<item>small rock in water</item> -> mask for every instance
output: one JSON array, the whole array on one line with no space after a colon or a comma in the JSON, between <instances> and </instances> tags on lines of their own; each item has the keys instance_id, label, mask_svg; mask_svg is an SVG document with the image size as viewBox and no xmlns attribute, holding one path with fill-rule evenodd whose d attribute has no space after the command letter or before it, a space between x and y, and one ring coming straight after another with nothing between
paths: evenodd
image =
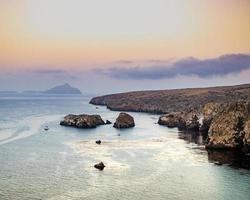
<instances>
[{"instance_id":1,"label":"small rock in water","mask_svg":"<svg viewBox=\"0 0 250 200\"><path fill-rule=\"evenodd\" d=\"M108 120L106 120L106 124L111 124L113 123Z\"/></svg>"},{"instance_id":2,"label":"small rock in water","mask_svg":"<svg viewBox=\"0 0 250 200\"><path fill-rule=\"evenodd\" d=\"M47 125L44 129L46 131L50 130L49 129Z\"/></svg>"},{"instance_id":3,"label":"small rock in water","mask_svg":"<svg viewBox=\"0 0 250 200\"><path fill-rule=\"evenodd\" d=\"M222 165L222 163L218 161L213 163L216 165L220 165L218 166Z\"/></svg>"},{"instance_id":4,"label":"small rock in water","mask_svg":"<svg viewBox=\"0 0 250 200\"><path fill-rule=\"evenodd\" d=\"M101 145L99 144L101 144L101 140L97 140L96 143L97 144Z\"/></svg>"},{"instance_id":5,"label":"small rock in water","mask_svg":"<svg viewBox=\"0 0 250 200\"><path fill-rule=\"evenodd\" d=\"M103 162L101 162L99 163L94 165L95 168L100 170L101 171L106 167Z\"/></svg>"}]
</instances>

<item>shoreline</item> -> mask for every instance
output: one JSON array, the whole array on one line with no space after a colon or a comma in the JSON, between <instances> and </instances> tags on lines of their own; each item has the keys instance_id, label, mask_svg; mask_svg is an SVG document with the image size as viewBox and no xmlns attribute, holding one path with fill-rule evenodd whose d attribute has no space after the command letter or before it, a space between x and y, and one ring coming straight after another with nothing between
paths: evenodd
<instances>
[{"instance_id":1,"label":"shoreline","mask_svg":"<svg viewBox=\"0 0 250 200\"><path fill-rule=\"evenodd\" d=\"M92 98L89 103L95 105L103 106L112 111L121 111L145 113L160 115L158 122L158 124L170 127L174 127L186 131L193 131L207 134L206 149L208 150L239 151L246 156L250 153L250 84L244 84L246 85L206 88L194 88L171 90L149 91L144 91L121 93L102 96ZM250 163L248 167L250 169Z\"/></svg>"}]
</instances>

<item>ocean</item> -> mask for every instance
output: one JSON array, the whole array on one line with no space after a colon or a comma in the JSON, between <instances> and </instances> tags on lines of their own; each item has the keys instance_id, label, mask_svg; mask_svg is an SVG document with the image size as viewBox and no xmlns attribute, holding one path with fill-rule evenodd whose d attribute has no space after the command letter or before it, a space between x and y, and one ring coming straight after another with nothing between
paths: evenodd
<instances>
[{"instance_id":1,"label":"ocean","mask_svg":"<svg viewBox=\"0 0 250 200\"><path fill-rule=\"evenodd\" d=\"M38 95L34 96L28 95L0 95L0 200L24 200L29 199L58 200L62 199L77 200L81 199L94 200L121 200L126 199L133 200L142 199L147 200L151 199L158 200L194 200L198 199L207 200L247 200L250 196L250 171L226 165L215 165L204 148L202 136L194 137L190 134L184 134L175 129L170 129L157 124L158 115L142 113L129 113L135 118L136 127L124 130L118 130L109 125L100 126L94 129L78 129L70 127L64 127L59 125L60 120L67 114L100 114L103 119L114 122L119 112L111 111L101 106L94 106L89 104L90 96L62 96ZM94 168L93 165L102 161L106 166L103 172ZM103 144L97 145L95 141L101 139ZM50 127L48 131L43 130L46 126Z\"/></svg>"}]
</instances>

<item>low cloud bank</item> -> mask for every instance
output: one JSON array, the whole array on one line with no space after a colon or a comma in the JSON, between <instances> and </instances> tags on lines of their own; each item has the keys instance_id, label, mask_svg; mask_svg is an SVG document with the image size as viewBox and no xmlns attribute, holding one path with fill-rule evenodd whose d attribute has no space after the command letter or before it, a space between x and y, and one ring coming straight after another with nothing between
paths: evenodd
<instances>
[{"instance_id":1,"label":"low cloud bank","mask_svg":"<svg viewBox=\"0 0 250 200\"><path fill-rule=\"evenodd\" d=\"M197 76L201 78L208 78L216 76L223 76L234 73L238 73L244 70L250 69L250 55L246 54L228 54L216 58L200 60L192 57L170 62L158 62L161 64L149 65L147 64L146 66L140 65L133 67L121 67L117 66L102 70L97 70L110 77L118 79L149 79L153 80L158 79L166 79L173 78L180 75L185 76Z\"/></svg>"}]
</instances>

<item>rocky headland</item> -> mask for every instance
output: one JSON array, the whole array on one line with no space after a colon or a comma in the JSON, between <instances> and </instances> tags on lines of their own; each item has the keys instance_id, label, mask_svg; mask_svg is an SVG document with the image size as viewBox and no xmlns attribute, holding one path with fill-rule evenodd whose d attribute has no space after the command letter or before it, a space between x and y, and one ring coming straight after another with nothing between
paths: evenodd
<instances>
[{"instance_id":1,"label":"rocky headland","mask_svg":"<svg viewBox=\"0 0 250 200\"><path fill-rule=\"evenodd\" d=\"M241 152L245 155L249 155L250 151L250 84L245 85L218 87L170 90L148 91L131 92L102 96L91 99L90 103L97 105L106 105L109 109L114 110L130 111L145 112L163 114L163 115L159 117L158 124L170 127L175 127L185 131L194 131L204 133L207 137L205 144L207 150L229 150Z\"/></svg>"},{"instance_id":2,"label":"rocky headland","mask_svg":"<svg viewBox=\"0 0 250 200\"><path fill-rule=\"evenodd\" d=\"M106 95L92 98L90 103L94 105L103 105L112 110L119 111L127 111L144 112L162 114L173 112L180 112L193 110L200 111L202 110L205 104L212 102L223 102L221 103L229 102L246 101L250 101L250 84L244 84L246 85L228 86L221 87L199 88L176 89L170 90L141 91L114 94Z\"/></svg>"}]
</instances>

